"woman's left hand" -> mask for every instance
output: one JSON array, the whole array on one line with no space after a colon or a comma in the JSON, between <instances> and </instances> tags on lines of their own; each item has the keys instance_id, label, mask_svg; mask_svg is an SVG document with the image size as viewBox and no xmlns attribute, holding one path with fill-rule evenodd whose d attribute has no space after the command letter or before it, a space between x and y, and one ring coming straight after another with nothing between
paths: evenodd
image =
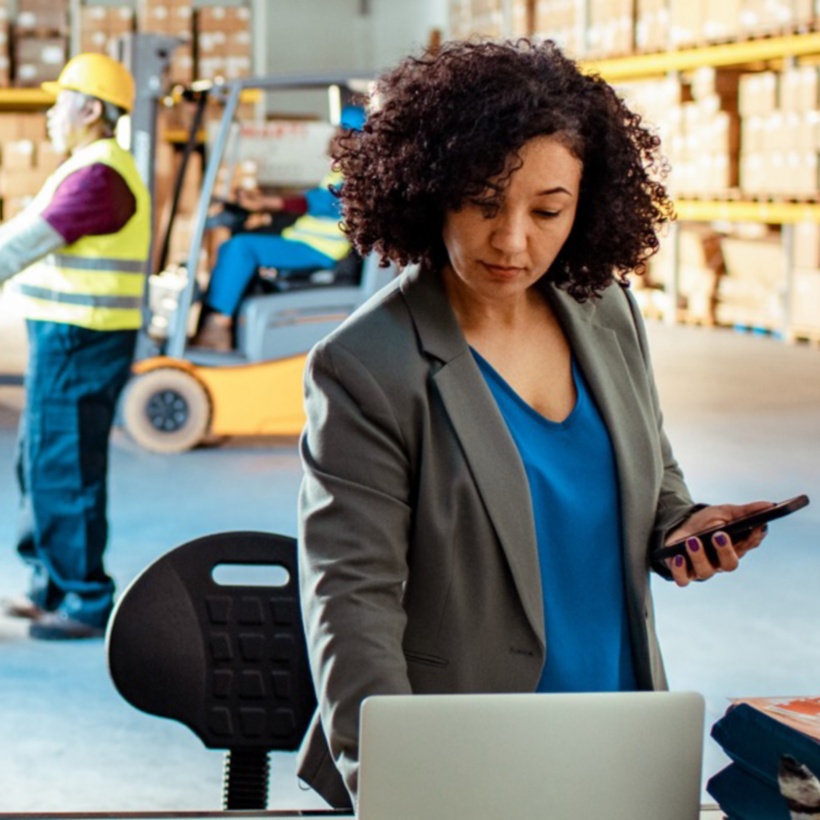
<instances>
[{"instance_id":1,"label":"woman's left hand","mask_svg":"<svg viewBox=\"0 0 820 820\"><path fill-rule=\"evenodd\" d=\"M680 586L685 586L694 580L705 580L720 572L729 572L737 569L740 559L750 550L759 546L766 534L766 525L755 528L745 539L734 542L727 533L719 531L711 539L718 557L718 564L713 564L706 555L700 540L690 535L701 530L713 528L770 507L770 502L760 501L741 505L724 504L706 507L694 513L668 536L665 545L687 538L688 563L681 555L667 560L667 565L675 582Z\"/></svg>"}]
</instances>

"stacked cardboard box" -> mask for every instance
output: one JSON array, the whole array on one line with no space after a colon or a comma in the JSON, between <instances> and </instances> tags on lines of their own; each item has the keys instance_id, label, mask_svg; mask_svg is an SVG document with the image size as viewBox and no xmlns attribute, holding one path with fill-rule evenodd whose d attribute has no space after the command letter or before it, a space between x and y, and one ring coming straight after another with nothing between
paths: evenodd
<instances>
[{"instance_id":1,"label":"stacked cardboard box","mask_svg":"<svg viewBox=\"0 0 820 820\"><path fill-rule=\"evenodd\" d=\"M667 0L636 0L635 17L635 47L638 52L655 52L667 50L669 44L669 10Z\"/></svg>"},{"instance_id":2,"label":"stacked cardboard box","mask_svg":"<svg viewBox=\"0 0 820 820\"><path fill-rule=\"evenodd\" d=\"M693 100L682 104L682 146L684 167L678 169L675 179L676 191L681 194L711 195L735 188L739 185L738 152L740 137L740 121L737 109L737 89L740 75L733 71L719 71L709 67L696 70L691 76L688 88Z\"/></svg>"},{"instance_id":3,"label":"stacked cardboard box","mask_svg":"<svg viewBox=\"0 0 820 820\"><path fill-rule=\"evenodd\" d=\"M68 21L67 0L18 0L17 13L14 22L13 49L15 85L23 87L37 87L44 81L56 79L67 59L67 43Z\"/></svg>"},{"instance_id":4,"label":"stacked cardboard box","mask_svg":"<svg viewBox=\"0 0 820 820\"><path fill-rule=\"evenodd\" d=\"M488 37L500 38L506 34L504 22L503 0L472 0L471 6L472 22L472 32Z\"/></svg>"},{"instance_id":5,"label":"stacked cardboard box","mask_svg":"<svg viewBox=\"0 0 820 820\"><path fill-rule=\"evenodd\" d=\"M449 36L454 39L462 39L468 37L471 31L472 19L472 13L471 0L450 0L448 8L448 20Z\"/></svg>"},{"instance_id":6,"label":"stacked cardboard box","mask_svg":"<svg viewBox=\"0 0 820 820\"><path fill-rule=\"evenodd\" d=\"M81 8L80 33L80 51L113 54L114 44L119 37L134 30L135 24L135 14L133 8L125 5L117 6L86 5Z\"/></svg>"},{"instance_id":7,"label":"stacked cardboard box","mask_svg":"<svg viewBox=\"0 0 820 820\"><path fill-rule=\"evenodd\" d=\"M743 0L740 18L740 26L741 34L745 36L754 36L767 33L771 31L803 24L813 17L812 2L795 2L795 0Z\"/></svg>"},{"instance_id":8,"label":"stacked cardboard box","mask_svg":"<svg viewBox=\"0 0 820 820\"><path fill-rule=\"evenodd\" d=\"M741 29L741 23L743 7L743 0L721 0L721 3L707 2L702 6L702 36L708 42L727 42L736 39Z\"/></svg>"},{"instance_id":9,"label":"stacked cardboard box","mask_svg":"<svg viewBox=\"0 0 820 820\"><path fill-rule=\"evenodd\" d=\"M634 50L634 33L633 0L589 0L588 7L587 36L585 55L593 58L627 55Z\"/></svg>"},{"instance_id":10,"label":"stacked cardboard box","mask_svg":"<svg viewBox=\"0 0 820 820\"><path fill-rule=\"evenodd\" d=\"M816 0L685 0L585 0L588 29L579 41L573 41L570 50L574 56L594 58L621 55L635 49L642 52L699 46L708 43L719 43L812 27L820 16ZM450 37L461 38L476 33L494 36L516 36L527 34L564 41L565 33L564 15L578 16L584 4L576 0L511 0L504 15L502 4L489 0L450 0ZM528 19L532 19L532 29L523 29Z\"/></svg>"},{"instance_id":11,"label":"stacked cardboard box","mask_svg":"<svg viewBox=\"0 0 820 820\"><path fill-rule=\"evenodd\" d=\"M676 315L679 320L705 326L716 325L716 311L719 289L725 274L725 267L720 245L720 238L709 225L691 223L680 226L678 252L678 285ZM662 251L653 271L653 278L664 270L670 282L674 250L671 240L662 244Z\"/></svg>"},{"instance_id":12,"label":"stacked cardboard box","mask_svg":"<svg viewBox=\"0 0 820 820\"><path fill-rule=\"evenodd\" d=\"M789 322L787 333L792 338L808 338L814 341L820 341L820 226L816 223L801 223L794 226L793 264L794 264L789 303Z\"/></svg>"},{"instance_id":13,"label":"stacked cardboard box","mask_svg":"<svg viewBox=\"0 0 820 820\"><path fill-rule=\"evenodd\" d=\"M9 43L9 24L10 12L8 0L0 0L0 87L6 87L10 84L11 70Z\"/></svg>"},{"instance_id":14,"label":"stacked cardboard box","mask_svg":"<svg viewBox=\"0 0 820 820\"><path fill-rule=\"evenodd\" d=\"M690 75L684 85L672 79L636 83L624 86L621 90L629 105L643 116L645 124L656 130L662 142L662 151L669 159L672 170L668 183L676 195L712 195L738 187L738 151L740 127L736 96L739 75L735 72L702 68Z\"/></svg>"},{"instance_id":15,"label":"stacked cardboard box","mask_svg":"<svg viewBox=\"0 0 820 820\"><path fill-rule=\"evenodd\" d=\"M533 32L534 0L512 0L511 11L511 32L512 36L517 37L527 36Z\"/></svg>"},{"instance_id":16,"label":"stacked cardboard box","mask_svg":"<svg viewBox=\"0 0 820 820\"><path fill-rule=\"evenodd\" d=\"M555 40L567 53L574 57L579 57L584 54L584 33L579 5L571 0L535 0L533 19L534 35L539 38L547 38Z\"/></svg>"},{"instance_id":17,"label":"stacked cardboard box","mask_svg":"<svg viewBox=\"0 0 820 820\"><path fill-rule=\"evenodd\" d=\"M778 232L770 231L763 233L759 238L725 237L722 242L722 250L726 266L726 275L721 277L716 308L716 318L721 325L737 325L766 330L781 330L784 323L784 295L786 284L786 259L782 241Z\"/></svg>"},{"instance_id":18,"label":"stacked cardboard box","mask_svg":"<svg viewBox=\"0 0 820 820\"><path fill-rule=\"evenodd\" d=\"M1 113L0 118L0 194L3 221L12 218L26 206L41 187L47 177L64 157L56 155L46 137L45 118L43 114Z\"/></svg>"},{"instance_id":19,"label":"stacked cardboard box","mask_svg":"<svg viewBox=\"0 0 820 820\"><path fill-rule=\"evenodd\" d=\"M786 70L782 73L764 72L742 76L739 92L739 109L743 118L740 163L740 178L743 191L756 196L776 196L792 198L816 197L820 181L818 153L820 149L820 114L818 110L818 91L820 84L817 66L806 66Z\"/></svg>"},{"instance_id":20,"label":"stacked cardboard box","mask_svg":"<svg viewBox=\"0 0 820 820\"><path fill-rule=\"evenodd\" d=\"M197 76L205 78L214 78L219 77L229 80L250 76L252 68L252 50L251 15L248 7L208 6L199 8L196 15L196 34L195 43Z\"/></svg>"},{"instance_id":21,"label":"stacked cardboard box","mask_svg":"<svg viewBox=\"0 0 820 820\"><path fill-rule=\"evenodd\" d=\"M138 0L137 13L137 27L139 31L162 33L179 39L180 45L174 50L169 71L169 80L175 83L190 84L194 78L193 23L193 6L190 0Z\"/></svg>"}]
</instances>

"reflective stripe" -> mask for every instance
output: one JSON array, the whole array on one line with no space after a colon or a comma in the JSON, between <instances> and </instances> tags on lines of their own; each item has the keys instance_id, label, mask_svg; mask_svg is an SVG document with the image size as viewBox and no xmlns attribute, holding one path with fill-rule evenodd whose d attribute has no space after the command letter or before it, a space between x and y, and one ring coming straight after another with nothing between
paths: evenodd
<instances>
[{"instance_id":1,"label":"reflective stripe","mask_svg":"<svg viewBox=\"0 0 820 820\"><path fill-rule=\"evenodd\" d=\"M343 235L335 236L331 234L317 230L313 230L295 226L289 232L290 237L298 233L301 236L318 239L326 242L341 243L347 245L349 240Z\"/></svg>"},{"instance_id":2,"label":"reflective stripe","mask_svg":"<svg viewBox=\"0 0 820 820\"><path fill-rule=\"evenodd\" d=\"M59 303L86 306L91 307L133 309L141 307L142 303L142 297L108 296L94 296L86 294L67 293L21 283L17 288L18 292L31 298L47 300Z\"/></svg>"},{"instance_id":3,"label":"reflective stripe","mask_svg":"<svg viewBox=\"0 0 820 820\"><path fill-rule=\"evenodd\" d=\"M126 273L146 274L147 263L143 261L105 258L94 258L84 257L68 254L51 254L47 261L59 267L78 270L87 270L112 271Z\"/></svg>"}]
</instances>

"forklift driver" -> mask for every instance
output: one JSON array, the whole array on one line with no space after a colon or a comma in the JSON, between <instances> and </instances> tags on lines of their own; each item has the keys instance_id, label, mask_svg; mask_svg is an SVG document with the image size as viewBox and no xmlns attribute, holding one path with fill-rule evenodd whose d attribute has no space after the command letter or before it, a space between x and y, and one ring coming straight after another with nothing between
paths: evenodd
<instances>
[{"instance_id":1,"label":"forklift driver","mask_svg":"<svg viewBox=\"0 0 820 820\"><path fill-rule=\"evenodd\" d=\"M233 329L234 319L244 294L259 267L283 269L316 268L332 268L350 253L351 246L340 226L339 200L332 190L342 184L341 174L330 172L319 185L305 193L304 198L266 196L258 192L243 193L238 203L249 210L277 213L299 209L304 213L278 235L256 232L238 233L220 246L203 305L203 318L200 329L192 342L193 346L205 347L220 351L229 351L233 346ZM361 130L365 119L365 110L356 106L347 106L342 111L339 127L343 130Z\"/></svg>"}]
</instances>

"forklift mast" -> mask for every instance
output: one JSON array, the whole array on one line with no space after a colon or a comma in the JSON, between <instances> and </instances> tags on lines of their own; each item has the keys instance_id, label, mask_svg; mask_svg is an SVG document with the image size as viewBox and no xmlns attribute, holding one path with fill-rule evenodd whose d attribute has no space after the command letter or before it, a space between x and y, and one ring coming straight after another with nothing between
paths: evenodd
<instances>
[{"instance_id":1,"label":"forklift mast","mask_svg":"<svg viewBox=\"0 0 820 820\"><path fill-rule=\"evenodd\" d=\"M178 38L152 33L130 33L120 37L117 42L117 53L115 57L128 67L135 79L136 95L134 107L131 113L131 137L130 148L141 176L150 194L151 202L155 203L155 167L159 100L167 93L166 77L172 54L181 42ZM154 238L152 230L148 259L154 259Z\"/></svg>"}]
</instances>

